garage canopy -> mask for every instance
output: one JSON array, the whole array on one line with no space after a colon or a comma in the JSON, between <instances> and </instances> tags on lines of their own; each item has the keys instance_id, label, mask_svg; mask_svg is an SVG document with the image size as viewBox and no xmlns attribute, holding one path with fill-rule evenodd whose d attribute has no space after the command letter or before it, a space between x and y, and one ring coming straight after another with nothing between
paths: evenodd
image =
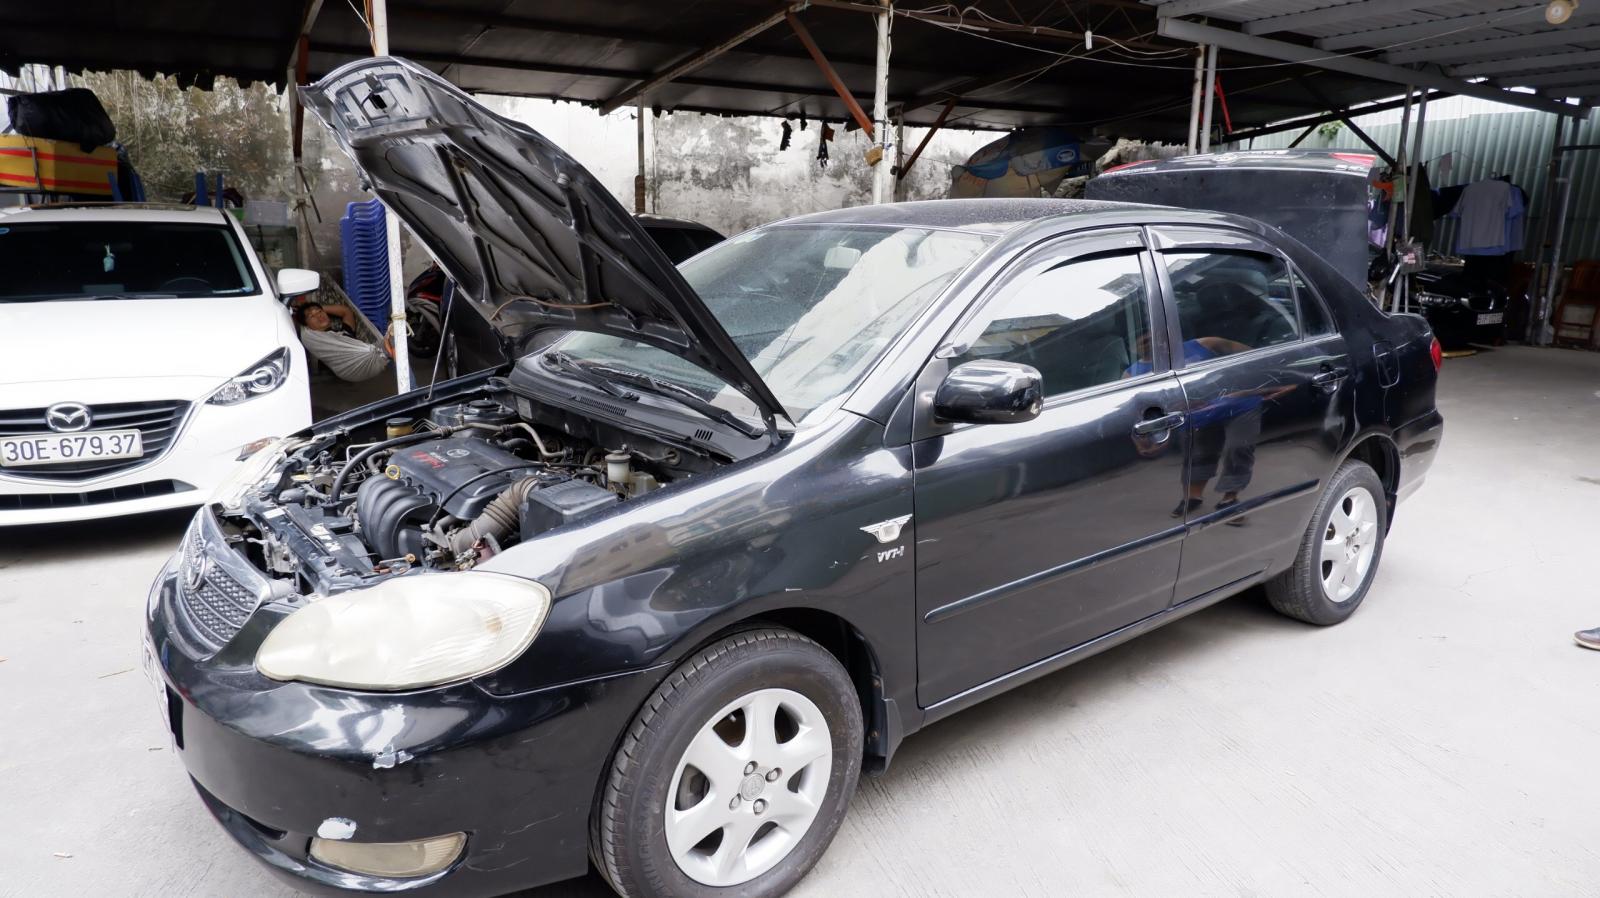
<instances>
[{"instance_id":1,"label":"garage canopy","mask_svg":"<svg viewBox=\"0 0 1600 898\"><path fill-rule=\"evenodd\" d=\"M1395 95L1403 69L1417 71L1416 85L1439 78L1440 91L1495 96L1537 108L1553 108L1555 96L1599 94L1600 76L1582 76L1588 53L1600 60L1600 6L1555 29L1542 19L1543 2L1364 0L1334 4L1315 0L983 0L977 3L899 7L893 20L890 101L912 125L931 125L946 109L948 125L998 129L1050 124L1109 136L1182 141L1187 129L1197 43L1215 43L1224 51L1218 72L1225 127L1232 132ZM391 0L388 15L392 52L424 64L468 90L578 101L608 110L642 99L654 109L847 121L850 113L807 45L808 37L850 94L870 106L874 51L873 0L690 0L669 6L648 0L456 0ZM171 74L204 88L217 75L282 84L292 76L303 43L307 78L370 52L359 0L281 0L244 4L183 0L76 0L10 12L0 42L0 68L30 63ZM1495 83L1533 86L1539 94L1506 94Z\"/></svg>"}]
</instances>

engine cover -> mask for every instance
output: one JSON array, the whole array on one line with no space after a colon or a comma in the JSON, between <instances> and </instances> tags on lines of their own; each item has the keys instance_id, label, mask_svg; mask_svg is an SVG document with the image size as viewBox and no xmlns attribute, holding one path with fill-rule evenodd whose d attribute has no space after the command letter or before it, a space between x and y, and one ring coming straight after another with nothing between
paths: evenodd
<instances>
[{"instance_id":1,"label":"engine cover","mask_svg":"<svg viewBox=\"0 0 1600 898\"><path fill-rule=\"evenodd\" d=\"M449 514L466 521L478 517L484 507L510 484L535 472L539 465L493 445L474 435L418 443L398 449L390 458L383 474L369 477L358 488L356 508L364 538L383 559L412 554L422 554L422 527L436 515Z\"/></svg>"}]
</instances>

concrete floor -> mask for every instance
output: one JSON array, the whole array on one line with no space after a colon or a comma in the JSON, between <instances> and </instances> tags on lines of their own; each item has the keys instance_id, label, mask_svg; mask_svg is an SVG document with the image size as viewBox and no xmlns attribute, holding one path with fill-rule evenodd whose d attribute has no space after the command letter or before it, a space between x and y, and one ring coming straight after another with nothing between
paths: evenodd
<instances>
[{"instance_id":1,"label":"concrete floor","mask_svg":"<svg viewBox=\"0 0 1600 898\"><path fill-rule=\"evenodd\" d=\"M1600 354L1507 348L1447 363L1439 401L1448 421L1443 453L1425 489L1402 508L1368 603L1345 626L1317 630L1274 616L1255 594L1235 599L948 720L908 740L887 777L864 782L840 836L796 896L1541 896L1600 894L1600 713L1600 655L1573 647L1570 631L1600 623L1594 585L1600 553ZM0 896L290 896L227 841L184 782L137 666L139 621L146 585L181 531L183 515L0 534ZM593 879L529 893L524 898L609 895Z\"/></svg>"}]
</instances>

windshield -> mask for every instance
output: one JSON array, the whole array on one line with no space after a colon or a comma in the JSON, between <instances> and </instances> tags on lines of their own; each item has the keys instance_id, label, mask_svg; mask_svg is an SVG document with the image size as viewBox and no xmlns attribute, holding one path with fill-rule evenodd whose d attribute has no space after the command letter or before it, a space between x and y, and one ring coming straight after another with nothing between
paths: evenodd
<instances>
[{"instance_id":1,"label":"windshield","mask_svg":"<svg viewBox=\"0 0 1600 898\"><path fill-rule=\"evenodd\" d=\"M795 421L848 392L907 323L989 244L991 237L959 232L886 226L780 225L748 232L711 248L679 269ZM677 356L644 344L605 334L572 331L555 346L576 360L630 368L681 384L720 407L742 415L758 415L754 405L714 375Z\"/></svg>"},{"instance_id":2,"label":"windshield","mask_svg":"<svg viewBox=\"0 0 1600 898\"><path fill-rule=\"evenodd\" d=\"M0 303L66 299L192 297L222 297L257 293L256 282L233 231L224 225L120 221L0 224Z\"/></svg>"}]
</instances>

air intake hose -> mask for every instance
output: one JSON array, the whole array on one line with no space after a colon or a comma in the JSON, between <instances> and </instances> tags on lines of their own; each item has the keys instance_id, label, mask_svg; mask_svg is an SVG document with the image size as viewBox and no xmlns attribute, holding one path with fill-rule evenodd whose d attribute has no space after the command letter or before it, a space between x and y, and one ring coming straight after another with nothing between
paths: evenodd
<instances>
[{"instance_id":1,"label":"air intake hose","mask_svg":"<svg viewBox=\"0 0 1600 898\"><path fill-rule=\"evenodd\" d=\"M481 539L489 536L500 542L519 525L520 511L529 494L543 483L538 477L530 476L513 483L492 500L472 523L450 535L450 550L456 555L462 555Z\"/></svg>"}]
</instances>

